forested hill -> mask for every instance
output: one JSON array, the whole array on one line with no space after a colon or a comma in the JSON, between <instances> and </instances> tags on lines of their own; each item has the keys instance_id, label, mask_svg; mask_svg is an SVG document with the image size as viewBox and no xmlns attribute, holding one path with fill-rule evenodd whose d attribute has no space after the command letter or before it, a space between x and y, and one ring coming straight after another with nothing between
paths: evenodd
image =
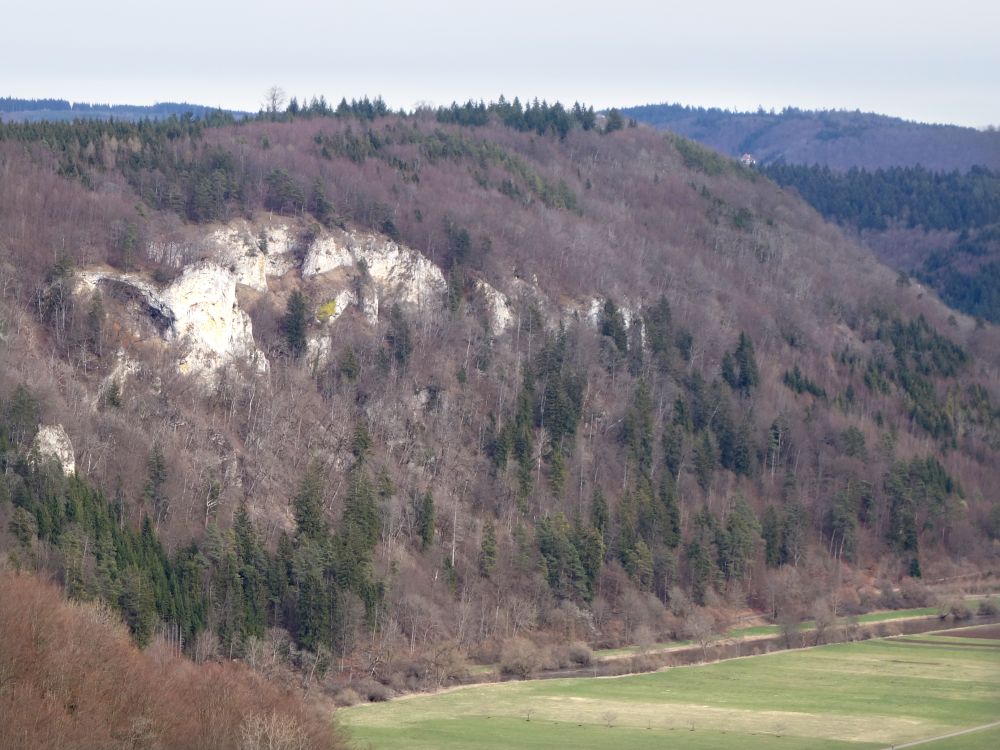
<instances>
[{"instance_id":1,"label":"forested hill","mask_svg":"<svg viewBox=\"0 0 1000 750\"><path fill-rule=\"evenodd\" d=\"M0 121L12 122L65 121L80 119L106 120L110 119L133 120L149 119L156 120L187 115L205 117L220 112L218 108L187 103L167 102L145 105L74 102L62 99L23 99L3 96L0 100ZM225 114L233 116L243 116L247 113L226 110Z\"/></svg>"},{"instance_id":2,"label":"forested hill","mask_svg":"<svg viewBox=\"0 0 1000 750\"><path fill-rule=\"evenodd\" d=\"M825 167L776 163L763 168L763 172L781 185L793 188L828 219L854 231L888 264L931 285L947 304L965 313L996 323L1000 322L1000 173L976 166L967 172L933 172L921 167L898 167L874 170L855 169L840 173Z\"/></svg>"},{"instance_id":3,"label":"forested hill","mask_svg":"<svg viewBox=\"0 0 1000 750\"><path fill-rule=\"evenodd\" d=\"M233 118L0 124L0 561L54 577L76 598L109 601L141 644L171 632L190 656L271 664L372 697L448 682L469 658L489 663L528 652L535 666L585 660L568 642L612 647L682 637L702 626L720 632L745 608L788 622L927 600L919 580L995 568L999 556L1000 335L909 285L787 189L709 148L583 107L513 100L394 114L379 99Z\"/></svg>"},{"instance_id":4,"label":"forested hill","mask_svg":"<svg viewBox=\"0 0 1000 750\"><path fill-rule=\"evenodd\" d=\"M791 164L819 164L843 171L855 166L869 169L920 165L933 170L964 170L977 164L1000 170L1000 132L948 125L924 124L878 114L846 111L813 111L788 108L781 111L734 112L715 108L688 107L676 104L652 104L621 109L624 115L662 130L668 130L703 143L734 157L750 152L760 165L782 161Z\"/></svg>"}]
</instances>

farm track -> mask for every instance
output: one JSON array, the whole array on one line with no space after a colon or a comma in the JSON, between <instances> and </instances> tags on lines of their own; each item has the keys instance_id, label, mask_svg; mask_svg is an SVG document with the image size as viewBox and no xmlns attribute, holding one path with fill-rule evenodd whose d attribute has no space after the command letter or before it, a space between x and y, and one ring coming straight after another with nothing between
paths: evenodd
<instances>
[{"instance_id":1,"label":"farm track","mask_svg":"<svg viewBox=\"0 0 1000 750\"><path fill-rule=\"evenodd\" d=\"M891 746L883 748L882 750L900 750L925 744L948 739L981 731L997 727L1000 727L1000 721L990 723L946 734Z\"/></svg>"}]
</instances>

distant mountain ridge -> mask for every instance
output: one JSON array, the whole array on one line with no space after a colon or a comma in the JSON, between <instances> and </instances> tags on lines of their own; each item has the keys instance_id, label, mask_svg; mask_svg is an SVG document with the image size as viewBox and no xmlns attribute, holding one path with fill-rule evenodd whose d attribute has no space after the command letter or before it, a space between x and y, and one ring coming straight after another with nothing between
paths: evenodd
<instances>
[{"instance_id":1,"label":"distant mountain ridge","mask_svg":"<svg viewBox=\"0 0 1000 750\"><path fill-rule=\"evenodd\" d=\"M623 115L662 130L669 130L736 157L748 152L760 163L821 164L838 170L852 167L881 168L896 166L920 165L933 170L967 169L976 164L1000 169L1000 132L950 125L924 124L884 115L857 111L812 111L789 107L781 111L734 112L717 108L690 107L677 104L651 104L621 109Z\"/></svg>"},{"instance_id":2,"label":"distant mountain ridge","mask_svg":"<svg viewBox=\"0 0 1000 750\"><path fill-rule=\"evenodd\" d=\"M77 119L99 119L104 120L112 118L128 120L149 119L163 119L173 116L182 116L189 113L196 117L203 117L220 111L233 116L243 116L249 113L184 102L160 102L150 105L73 102L63 99L23 99L11 97L0 97L0 121L13 122L66 121Z\"/></svg>"}]
</instances>

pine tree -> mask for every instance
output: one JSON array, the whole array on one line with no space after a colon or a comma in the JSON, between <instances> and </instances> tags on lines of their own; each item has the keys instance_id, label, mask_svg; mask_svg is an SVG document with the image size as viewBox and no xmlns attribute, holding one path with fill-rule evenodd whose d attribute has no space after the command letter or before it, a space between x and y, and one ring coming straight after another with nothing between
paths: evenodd
<instances>
[{"instance_id":1,"label":"pine tree","mask_svg":"<svg viewBox=\"0 0 1000 750\"><path fill-rule=\"evenodd\" d=\"M753 511L741 495L737 495L734 504L727 517L720 550L721 568L726 578L730 580L741 580L747 578L761 532L761 527Z\"/></svg>"},{"instance_id":2,"label":"pine tree","mask_svg":"<svg viewBox=\"0 0 1000 750\"><path fill-rule=\"evenodd\" d=\"M398 304L394 303L390 311L390 321L386 336L392 356L401 368L405 368L409 361L413 348L409 323L406 320Z\"/></svg>"},{"instance_id":3,"label":"pine tree","mask_svg":"<svg viewBox=\"0 0 1000 750\"><path fill-rule=\"evenodd\" d=\"M327 197L322 181L316 178L312 186L307 206L308 211L323 225L328 227L334 223L333 206Z\"/></svg>"},{"instance_id":4,"label":"pine tree","mask_svg":"<svg viewBox=\"0 0 1000 750\"><path fill-rule=\"evenodd\" d=\"M242 591L242 605L244 616L242 635L252 634L262 636L266 622L266 593L265 588L267 572L265 557L245 504L241 502L235 515L233 529L236 555L239 566L238 570Z\"/></svg>"},{"instance_id":5,"label":"pine tree","mask_svg":"<svg viewBox=\"0 0 1000 750\"><path fill-rule=\"evenodd\" d=\"M351 451L358 463L363 463L367 457L372 445L372 440L367 425L364 421L359 421L355 426L352 436L351 443Z\"/></svg>"},{"instance_id":6,"label":"pine tree","mask_svg":"<svg viewBox=\"0 0 1000 750\"><path fill-rule=\"evenodd\" d=\"M659 515L660 520L659 527L659 537L663 544L670 548L674 548L680 543L680 512L673 489L672 478L664 477L661 481L658 496L660 506Z\"/></svg>"},{"instance_id":7,"label":"pine tree","mask_svg":"<svg viewBox=\"0 0 1000 750\"><path fill-rule=\"evenodd\" d=\"M610 337L621 354L626 354L628 350L628 337L622 313L613 300L609 298L604 303L601 316L601 331L602 335Z\"/></svg>"}]
</instances>

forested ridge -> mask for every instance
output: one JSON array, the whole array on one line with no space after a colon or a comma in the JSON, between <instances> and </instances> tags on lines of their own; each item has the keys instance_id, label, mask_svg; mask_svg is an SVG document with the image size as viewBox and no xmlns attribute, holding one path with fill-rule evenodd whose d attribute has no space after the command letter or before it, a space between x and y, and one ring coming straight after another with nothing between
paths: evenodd
<instances>
[{"instance_id":1,"label":"forested ridge","mask_svg":"<svg viewBox=\"0 0 1000 750\"><path fill-rule=\"evenodd\" d=\"M1000 175L984 167L975 167L966 172L934 172L921 167L899 167L869 171L857 168L838 173L826 167L774 163L763 168L763 172L777 183L794 189L827 218L862 233L884 234L889 230L914 230L936 238L929 242L931 249L918 264L902 268L934 288L946 303L965 313L994 322L1000 321L1000 264ZM888 241L871 240L885 255L902 250ZM901 262L890 255L886 260L896 266Z\"/></svg>"},{"instance_id":2,"label":"forested ridge","mask_svg":"<svg viewBox=\"0 0 1000 750\"><path fill-rule=\"evenodd\" d=\"M696 107L677 104L649 104L622 108L622 113L641 122L691 138L735 157L749 152L762 164L818 164L842 171L854 168L871 170L920 165L935 171L967 170L976 166L1000 169L1000 137L995 124L982 123L983 129L951 125L915 122L877 113L845 110L807 110L796 107L742 112L716 108Z\"/></svg>"},{"instance_id":3,"label":"forested ridge","mask_svg":"<svg viewBox=\"0 0 1000 750\"><path fill-rule=\"evenodd\" d=\"M242 122L223 114L152 121L7 124L0 126L0 417L0 548L7 565L48 572L74 597L111 603L141 646L173 634L191 657L255 659L266 645L286 669L365 698L447 682L461 675L469 658L494 663L528 637L558 664L572 641L603 647L684 635L700 617L718 625L749 606L771 617L801 618L831 605L840 615L896 603L897 582L993 565L1000 514L992 493L1000 434L995 331L955 319L823 222L797 197L715 152L584 107L502 100L394 115L377 99L338 104L291 101ZM294 266L259 289L238 291L269 369L233 361L205 388L177 369L178 346L141 329L136 298L109 287L82 293L79 279L96 268L160 288L206 256L205 232L238 225L252 234L248 254L267 259L267 228L279 225L294 236ZM344 272L357 304L339 317L325 277L307 277L300 263L317 242L342 231L370 233L423 254L446 279L441 296L419 306L390 296L362 316L373 270L359 263ZM40 424L64 424L74 443L77 473L68 477L32 449ZM503 296L511 317L492 326L484 284ZM327 356L310 347L319 336L330 342Z\"/></svg>"}]
</instances>

